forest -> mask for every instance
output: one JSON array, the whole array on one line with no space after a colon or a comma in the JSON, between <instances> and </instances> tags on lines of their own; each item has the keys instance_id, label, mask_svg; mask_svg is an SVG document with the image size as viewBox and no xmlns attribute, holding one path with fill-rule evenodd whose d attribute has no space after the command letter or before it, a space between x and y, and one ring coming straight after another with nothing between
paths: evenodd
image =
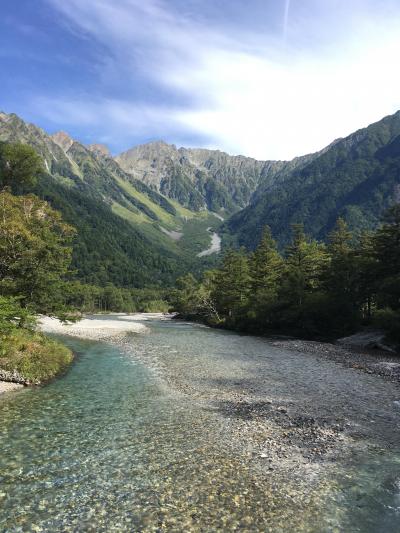
<instances>
[{"instance_id":1,"label":"forest","mask_svg":"<svg viewBox=\"0 0 400 533\"><path fill-rule=\"evenodd\" d=\"M251 333L296 335L303 338L332 339L356 332L359 328L372 327L383 329L392 341L400 342L400 205L393 205L385 214L380 227L374 232L364 232L358 235L351 233L343 219L338 219L335 228L330 234L327 243L320 243L306 235L301 224L292 225L291 243L280 253L269 227L265 228L262 238L254 252L248 253L243 249L231 249L226 252L219 268L205 272L201 280L197 280L190 274L180 278L174 296L173 307L184 317L203 321L210 325Z\"/></svg>"}]
</instances>

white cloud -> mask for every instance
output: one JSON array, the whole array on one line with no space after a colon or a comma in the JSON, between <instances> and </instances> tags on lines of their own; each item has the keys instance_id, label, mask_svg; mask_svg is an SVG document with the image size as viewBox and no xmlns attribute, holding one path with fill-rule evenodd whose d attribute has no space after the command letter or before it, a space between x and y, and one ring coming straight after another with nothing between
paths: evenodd
<instances>
[{"instance_id":1,"label":"white cloud","mask_svg":"<svg viewBox=\"0 0 400 533\"><path fill-rule=\"evenodd\" d=\"M48 0L63 13L74 26L99 41L110 50L113 71L123 71L131 84L140 77L175 95L174 104L168 105L146 101L146 94L122 100L83 97L77 100L64 97L42 106L60 120L82 121L95 126L107 119L111 133L120 129L147 137L161 136L172 143L185 134L199 135L209 139L208 146L265 159L285 159L320 149L337 137L346 135L400 108L400 72L397 65L400 54L399 12L384 13L381 19L374 11L356 13L339 28L326 26L325 40L316 20L306 21L299 16L293 20L293 30L286 26L288 45L280 38L239 30L233 35L221 26L205 27L174 12L162 1L148 0L144 3L137 0ZM344 1L332 0L345 14ZM314 50L309 45L310 35L315 35Z\"/></svg>"}]
</instances>

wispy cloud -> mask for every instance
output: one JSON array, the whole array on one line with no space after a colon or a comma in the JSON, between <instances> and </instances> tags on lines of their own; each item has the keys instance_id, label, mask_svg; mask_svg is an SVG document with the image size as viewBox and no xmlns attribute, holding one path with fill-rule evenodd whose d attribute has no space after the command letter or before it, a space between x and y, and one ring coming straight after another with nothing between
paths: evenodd
<instances>
[{"instance_id":1,"label":"wispy cloud","mask_svg":"<svg viewBox=\"0 0 400 533\"><path fill-rule=\"evenodd\" d=\"M64 94L55 99L40 98L35 105L56 122L81 121L105 134L104 120L107 124L108 134L125 143L131 139L162 137L171 142L191 137L203 138L206 145L261 158L289 158L319 149L333 140L400 108L400 75L397 68L400 46L398 34L400 11L392 10L379 15L372 9L349 12L341 26L338 20L324 31L317 24L328 24L324 17L317 15L317 3L309 0L309 10L315 6L315 19L311 10L307 21L304 12L291 13L289 0L282 0L276 16L281 16L280 33L272 34L237 26L234 31L219 20L212 24L175 9L173 2L126 0L47 0L58 10L73 29L100 43L107 51L107 58L99 58L99 83L105 85L112 75L126 83L125 95L119 98L104 94L72 96ZM341 13L346 13L345 1L333 0L329 3Z\"/></svg>"},{"instance_id":2,"label":"wispy cloud","mask_svg":"<svg viewBox=\"0 0 400 533\"><path fill-rule=\"evenodd\" d=\"M287 39L288 29L289 20L290 6L291 0L285 0L285 4L283 22L283 33L284 41L286 44Z\"/></svg>"}]
</instances>

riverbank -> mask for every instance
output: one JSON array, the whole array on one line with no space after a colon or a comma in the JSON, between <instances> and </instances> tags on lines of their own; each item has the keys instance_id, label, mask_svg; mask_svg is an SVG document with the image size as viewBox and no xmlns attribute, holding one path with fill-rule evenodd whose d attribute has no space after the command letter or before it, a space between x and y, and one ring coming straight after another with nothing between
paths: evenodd
<instances>
[{"instance_id":1,"label":"riverbank","mask_svg":"<svg viewBox=\"0 0 400 533\"><path fill-rule=\"evenodd\" d=\"M12 390L16 390L25 385L40 385L63 373L73 361L73 355L71 351L61 343L47 337L39 332L32 331L27 329L18 329L8 335L2 338L2 342L0 358L0 393L8 392Z\"/></svg>"},{"instance_id":2,"label":"riverbank","mask_svg":"<svg viewBox=\"0 0 400 533\"><path fill-rule=\"evenodd\" d=\"M314 356L318 359L322 358L339 364L347 368L378 376L390 381L400 383L400 355L382 350L352 347L348 348L334 344L315 341L310 341L295 339L293 340L271 340L272 345L284 349Z\"/></svg>"},{"instance_id":3,"label":"riverbank","mask_svg":"<svg viewBox=\"0 0 400 533\"><path fill-rule=\"evenodd\" d=\"M0 379L0 394L17 390L21 389L25 386L24 385L12 382L2 381Z\"/></svg>"},{"instance_id":4,"label":"riverbank","mask_svg":"<svg viewBox=\"0 0 400 533\"><path fill-rule=\"evenodd\" d=\"M10 337L4 347L4 356L0 358L0 394L16 390L28 385L40 385L63 373L73 359L73 353L62 344L49 338L42 334L57 334L98 341L108 340L134 333L145 333L149 331L144 322L151 319L164 317L162 313L153 313L128 315L115 313L103 319L98 315L87 316L77 323L65 323L55 318L42 316L38 321L38 332L23 331Z\"/></svg>"},{"instance_id":5,"label":"riverbank","mask_svg":"<svg viewBox=\"0 0 400 533\"><path fill-rule=\"evenodd\" d=\"M125 315L126 314L113 314L112 319L108 318L101 319L102 315L96 315L88 316L75 323L64 323L55 318L47 317L41 317L38 322L39 329L45 333L64 335L101 341L107 339L120 335L131 333L143 333L148 332L148 329L141 321L145 320L142 314ZM149 313L148 318L163 315L156 313Z\"/></svg>"}]
</instances>

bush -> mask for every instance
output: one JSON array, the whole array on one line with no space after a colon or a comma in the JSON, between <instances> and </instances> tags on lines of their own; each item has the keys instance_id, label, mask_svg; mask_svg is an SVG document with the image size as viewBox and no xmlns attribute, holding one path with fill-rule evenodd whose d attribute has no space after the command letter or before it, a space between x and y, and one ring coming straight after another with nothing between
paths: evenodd
<instances>
[{"instance_id":1,"label":"bush","mask_svg":"<svg viewBox=\"0 0 400 533\"><path fill-rule=\"evenodd\" d=\"M376 311L373 319L374 325L383 330L386 334L389 340L395 341L396 343L400 343L400 311L395 311L389 308Z\"/></svg>"},{"instance_id":2,"label":"bush","mask_svg":"<svg viewBox=\"0 0 400 533\"><path fill-rule=\"evenodd\" d=\"M68 348L56 341L48 338L42 334L23 329L15 331L3 339L0 346L0 369L4 370L11 373L17 372L21 378L21 381L27 384L31 383L38 384L50 380L65 370L73 359L73 354Z\"/></svg>"},{"instance_id":3,"label":"bush","mask_svg":"<svg viewBox=\"0 0 400 533\"><path fill-rule=\"evenodd\" d=\"M163 312L168 312L169 308L169 306L167 302L163 300L151 300L144 303L141 308L141 312L148 312L152 313Z\"/></svg>"},{"instance_id":4,"label":"bush","mask_svg":"<svg viewBox=\"0 0 400 533\"><path fill-rule=\"evenodd\" d=\"M18 298L0 296L0 337L8 335L20 328L25 328L30 329L35 325L35 320L28 310L20 307Z\"/></svg>"}]
</instances>

